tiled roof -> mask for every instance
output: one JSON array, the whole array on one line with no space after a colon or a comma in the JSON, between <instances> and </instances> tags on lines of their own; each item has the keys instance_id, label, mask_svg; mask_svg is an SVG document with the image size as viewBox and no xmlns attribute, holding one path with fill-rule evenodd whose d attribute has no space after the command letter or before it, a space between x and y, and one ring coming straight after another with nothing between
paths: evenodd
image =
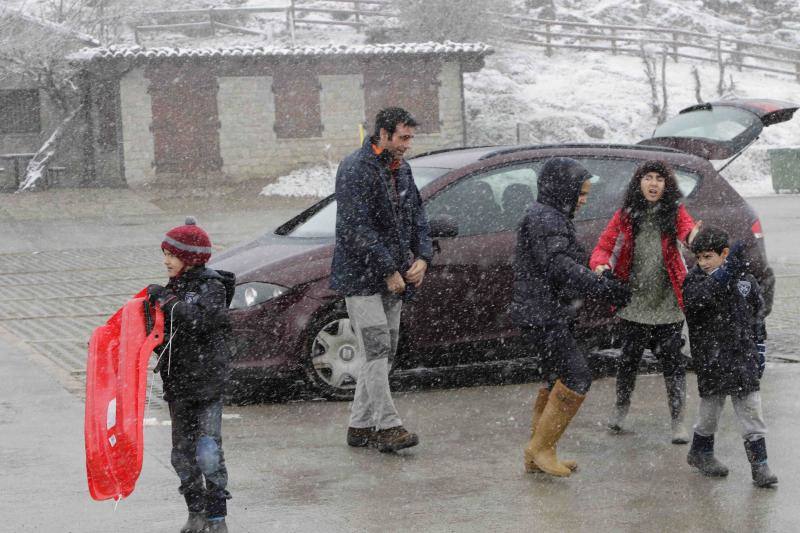
<instances>
[{"instance_id":1,"label":"tiled roof","mask_svg":"<svg viewBox=\"0 0 800 533\"><path fill-rule=\"evenodd\" d=\"M164 47L144 48L139 46L98 48L86 49L71 56L74 60L83 61L130 59L185 58L223 58L246 57L280 57L284 56L299 57L400 55L457 54L484 56L493 53L492 47L482 43L458 43L446 41L445 42L409 43L363 45L339 45L280 47L262 47L242 46L223 48L176 48Z\"/></svg>"}]
</instances>

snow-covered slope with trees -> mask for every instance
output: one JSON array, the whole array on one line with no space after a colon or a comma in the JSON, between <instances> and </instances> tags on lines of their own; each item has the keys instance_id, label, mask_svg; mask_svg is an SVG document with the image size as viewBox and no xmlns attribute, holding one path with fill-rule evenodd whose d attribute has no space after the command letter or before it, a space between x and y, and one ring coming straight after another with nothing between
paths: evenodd
<instances>
[{"instance_id":1,"label":"snow-covered slope with trees","mask_svg":"<svg viewBox=\"0 0 800 533\"><path fill-rule=\"evenodd\" d=\"M795 0L490 0L478 3L468 0L411 0L395 4L401 28L389 29L381 25L361 34L344 27L317 26L297 31L295 37L297 45L354 44L384 40L464 39L463 33L494 46L496 53L488 58L484 70L465 76L465 88L469 143L474 144L529 142L636 142L649 136L657 122L650 108L650 88L641 58L571 50L557 50L548 58L541 48L506 43L495 25L487 23L475 24L476 10L497 10L533 17L593 23L654 26L667 33L672 29L690 30L791 47L800 47L800 3ZM726 97L764 97L800 101L800 82L790 76L727 69L724 94L718 95L718 68L714 63L672 62L666 64L667 117L696 102L696 82L692 69L696 66L703 100L710 101ZM746 195L771 193L767 152L768 148L800 145L800 117L791 122L766 129L759 141L725 171L725 175ZM270 33L273 43L265 43L264 37L222 33L212 37L171 33L147 34L145 46L217 47L242 45L289 44L284 24L279 14L244 16L237 24ZM106 12L117 15L120 27L108 35L117 35L117 44L131 44L133 27L143 10L164 9L289 5L286 0L106 0ZM266 190L271 194L324 194L332 185L328 166L307 170L300 170ZM48 0L5 0L2 4L52 18L59 3ZM341 2L319 1L301 2L328 8L348 8ZM67 5L84 7L83 13L97 2L78 0ZM63 22L77 25L76 17ZM75 29L86 31L87 25Z\"/></svg>"}]
</instances>

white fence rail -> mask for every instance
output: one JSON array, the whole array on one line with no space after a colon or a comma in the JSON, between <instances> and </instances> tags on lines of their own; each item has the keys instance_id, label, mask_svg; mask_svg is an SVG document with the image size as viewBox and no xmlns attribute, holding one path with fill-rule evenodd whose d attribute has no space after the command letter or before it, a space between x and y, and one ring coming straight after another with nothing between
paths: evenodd
<instances>
[{"instance_id":1,"label":"white fence rail","mask_svg":"<svg viewBox=\"0 0 800 533\"><path fill-rule=\"evenodd\" d=\"M757 70L795 76L800 82L800 49L766 44L738 39L719 34L715 35L683 30L651 27L596 24L542 19L501 13L491 13L506 31L504 40L545 48L545 52L549 57L555 49L574 49L610 52L614 54L641 54L641 45L660 45L666 54L676 62L681 58L727 64L739 70L746 69Z\"/></svg>"}]
</instances>

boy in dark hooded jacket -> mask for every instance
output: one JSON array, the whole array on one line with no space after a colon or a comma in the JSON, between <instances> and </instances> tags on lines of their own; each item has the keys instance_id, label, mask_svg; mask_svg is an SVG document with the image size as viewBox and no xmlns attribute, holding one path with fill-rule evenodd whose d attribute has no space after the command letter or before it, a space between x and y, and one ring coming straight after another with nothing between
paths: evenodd
<instances>
[{"instance_id":1,"label":"boy in dark hooded jacket","mask_svg":"<svg viewBox=\"0 0 800 533\"><path fill-rule=\"evenodd\" d=\"M691 353L695 364L700 398L700 409L687 462L708 476L726 476L729 470L714 457L714 435L727 396L731 396L735 412L742 427L742 435L754 482L761 487L767 487L777 483L777 477L772 474L768 467L765 441L766 427L763 419L759 388L765 365L765 343L766 333L763 318L764 305L759 286L754 277L746 272L746 266L742 257L743 246L738 242L731 251L728 246L728 234L717 228L705 228L690 245L698 263L689 273L684 282L684 298L691 345Z\"/></svg>"},{"instance_id":2,"label":"boy in dark hooded jacket","mask_svg":"<svg viewBox=\"0 0 800 533\"><path fill-rule=\"evenodd\" d=\"M514 264L515 277L511 313L514 323L522 330L523 340L542 353L542 366L549 387L540 389L533 410L531 439L524 451L525 469L529 472L543 472L556 476L568 476L576 467L575 461L559 461L556 455L556 444L582 403L591 384L591 374L584 355L578 350L573 333L573 325L580 302L588 296L603 299L614 305L625 305L630 295L628 288L610 275L595 275L585 264L589 257L577 241L572 219L576 210L586 203L590 187L590 173L576 161L568 158L554 158L545 162L537 180L538 200L529 208L519 226Z\"/></svg>"},{"instance_id":3,"label":"boy in dark hooded jacket","mask_svg":"<svg viewBox=\"0 0 800 533\"><path fill-rule=\"evenodd\" d=\"M227 309L233 296L235 281L233 274L205 268L212 251L210 238L190 216L185 224L168 231L161 245L169 279L167 286L151 285L147 289L151 302L159 304L165 313L167 342L156 352L161 354L155 371L160 371L164 386L164 398L168 402L172 426L172 448L171 461L181 481L179 492L184 495L189 512L189 518L180 533L205 532L227 532L225 517L227 513L226 500L231 497L226 489L228 477L222 447L221 429L222 397L228 373L230 355L226 341L230 328Z\"/></svg>"}]
</instances>

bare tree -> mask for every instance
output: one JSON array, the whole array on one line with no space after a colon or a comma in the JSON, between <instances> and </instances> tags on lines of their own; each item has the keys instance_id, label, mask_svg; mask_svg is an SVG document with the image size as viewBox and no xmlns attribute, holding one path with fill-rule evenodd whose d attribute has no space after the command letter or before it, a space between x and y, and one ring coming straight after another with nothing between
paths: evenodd
<instances>
[{"instance_id":1,"label":"bare tree","mask_svg":"<svg viewBox=\"0 0 800 533\"><path fill-rule=\"evenodd\" d=\"M84 116L87 88L80 69L69 57L82 48L118 42L125 31L125 21L136 14L140 0L47 0L37 5L39 11L27 13L0 7L0 76L12 78L27 87L38 88L57 117L52 130L44 132L46 139L29 164L25 176L20 185L21 190L35 188L48 164L56 154L56 149L61 139L68 138L78 117Z\"/></svg>"},{"instance_id":2,"label":"bare tree","mask_svg":"<svg viewBox=\"0 0 800 533\"><path fill-rule=\"evenodd\" d=\"M125 23L134 12L133 2L118 0L47 0L42 6L42 17L78 31L91 35L104 44L118 42L123 37L125 29Z\"/></svg>"},{"instance_id":3,"label":"bare tree","mask_svg":"<svg viewBox=\"0 0 800 533\"><path fill-rule=\"evenodd\" d=\"M650 104L652 115L656 117L658 125L662 124L666 119L668 108L668 92L666 82L666 74L667 50L662 50L661 57L661 71L660 82L658 75L658 58L647 52L643 43L640 42L640 56L643 62L645 73L651 92L651 100ZM661 93L659 96L659 84Z\"/></svg>"}]
</instances>

